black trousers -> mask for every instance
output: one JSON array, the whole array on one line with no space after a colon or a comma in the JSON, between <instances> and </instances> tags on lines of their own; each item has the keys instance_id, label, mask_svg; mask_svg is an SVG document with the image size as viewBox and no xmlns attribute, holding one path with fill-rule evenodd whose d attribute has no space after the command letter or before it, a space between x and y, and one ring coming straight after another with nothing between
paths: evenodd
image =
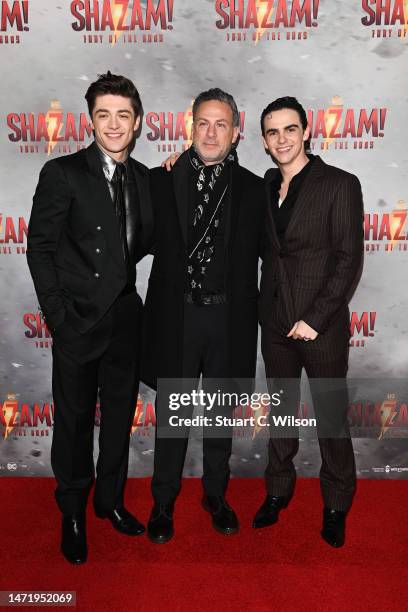
<instances>
[{"instance_id":1,"label":"black trousers","mask_svg":"<svg viewBox=\"0 0 408 612\"><path fill-rule=\"evenodd\" d=\"M320 473L321 492L325 506L337 510L347 511L351 506L356 486L356 473L353 449L346 420L348 397L345 377L348 369L348 317L346 316L323 334L318 336L316 340L307 342L286 337L271 327L262 327L262 353L264 359L267 379L273 380L274 389L281 387L289 390L286 399L289 410L298 404L300 397L300 378L303 367L307 373L318 425L318 438L322 462ZM299 448L298 436L292 437L271 437L269 441L268 463L265 473L267 492L271 495L291 497L295 488L296 472L293 460ZM331 425L336 433L335 437L327 437ZM326 420L326 426L319 433L319 422ZM338 379L329 381L325 384L324 379ZM332 414L327 415L328 409Z\"/></svg>"},{"instance_id":2,"label":"black trousers","mask_svg":"<svg viewBox=\"0 0 408 612\"><path fill-rule=\"evenodd\" d=\"M134 292L118 298L106 316L90 334L80 335L65 323L55 333L53 345L53 372L54 430L51 453L51 463L57 482L55 494L57 503L63 514L74 514L85 510L88 495L94 479L93 444L96 401L99 387L100 411L99 454L96 469L97 474L94 495L94 506L101 510L111 510L123 504L124 491L127 475L130 432L137 398L139 379L139 356L142 303L139 296Z\"/></svg>"},{"instance_id":3,"label":"black trousers","mask_svg":"<svg viewBox=\"0 0 408 612\"><path fill-rule=\"evenodd\" d=\"M212 382L205 379L225 379L228 365L227 338L227 304L199 306L192 304L185 304L184 317L183 360L183 378L197 380L202 374L202 388L215 393ZM160 437L160 424L166 427L169 413L165 408L160 409L160 397L156 403L156 415L157 419L153 476L152 481L152 494L157 503L167 503L173 501L180 491L182 474L188 442L189 428L184 428L182 437ZM223 437L203 436L203 486L206 494L218 496L224 495L229 479L229 463L232 443L231 430L223 427ZM192 416L194 406L188 406L183 412L183 416Z\"/></svg>"}]
</instances>

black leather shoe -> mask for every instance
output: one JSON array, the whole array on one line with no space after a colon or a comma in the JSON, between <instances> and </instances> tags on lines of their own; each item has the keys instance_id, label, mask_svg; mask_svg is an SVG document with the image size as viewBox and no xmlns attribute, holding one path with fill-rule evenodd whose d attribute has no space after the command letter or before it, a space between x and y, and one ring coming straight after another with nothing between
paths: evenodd
<instances>
[{"instance_id":1,"label":"black leather shoe","mask_svg":"<svg viewBox=\"0 0 408 612\"><path fill-rule=\"evenodd\" d=\"M130 513L123 507L119 507L111 511L102 511L95 509L95 513L98 518L108 518L115 529L120 533L131 536L137 536L143 534L145 531L145 527Z\"/></svg>"},{"instance_id":2,"label":"black leather shoe","mask_svg":"<svg viewBox=\"0 0 408 612\"><path fill-rule=\"evenodd\" d=\"M83 513L78 515L65 515L62 519L62 528L61 551L66 559L71 563L76 565L85 563L87 559L87 550L86 535L85 516Z\"/></svg>"},{"instance_id":3,"label":"black leather shoe","mask_svg":"<svg viewBox=\"0 0 408 612\"><path fill-rule=\"evenodd\" d=\"M253 520L252 527L255 528L262 528L270 526L274 524L278 521L280 510L287 507L289 502L289 498L285 496L275 496L267 495L263 503L257 512Z\"/></svg>"},{"instance_id":4,"label":"black leather shoe","mask_svg":"<svg viewBox=\"0 0 408 612\"><path fill-rule=\"evenodd\" d=\"M337 548L342 547L345 542L345 532L346 512L327 508L324 508L323 513L323 524L321 534L322 538L331 546Z\"/></svg>"},{"instance_id":5,"label":"black leather shoe","mask_svg":"<svg viewBox=\"0 0 408 612\"><path fill-rule=\"evenodd\" d=\"M238 518L223 496L214 496L204 495L202 502L203 508L212 515L212 523L215 530L225 535L229 535L236 534L239 530Z\"/></svg>"},{"instance_id":6,"label":"black leather shoe","mask_svg":"<svg viewBox=\"0 0 408 612\"><path fill-rule=\"evenodd\" d=\"M160 544L168 542L174 536L173 516L174 503L162 504L156 503L153 507L149 520L147 529L149 538L152 542Z\"/></svg>"}]
</instances>

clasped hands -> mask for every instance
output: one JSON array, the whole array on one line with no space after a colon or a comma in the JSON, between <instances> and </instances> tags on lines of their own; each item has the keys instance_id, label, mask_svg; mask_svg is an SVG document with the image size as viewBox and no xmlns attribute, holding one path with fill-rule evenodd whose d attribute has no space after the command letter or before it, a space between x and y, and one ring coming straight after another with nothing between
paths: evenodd
<instances>
[{"instance_id":1,"label":"clasped hands","mask_svg":"<svg viewBox=\"0 0 408 612\"><path fill-rule=\"evenodd\" d=\"M304 321L300 320L295 323L290 331L286 336L295 340L302 340L307 341L317 339L318 333Z\"/></svg>"}]
</instances>

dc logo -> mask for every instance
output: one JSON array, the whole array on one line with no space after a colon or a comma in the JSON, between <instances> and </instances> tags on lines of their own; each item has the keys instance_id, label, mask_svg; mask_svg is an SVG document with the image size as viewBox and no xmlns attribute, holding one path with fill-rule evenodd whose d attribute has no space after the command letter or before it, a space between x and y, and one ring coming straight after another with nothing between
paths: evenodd
<instances>
[{"instance_id":1,"label":"dc logo","mask_svg":"<svg viewBox=\"0 0 408 612\"><path fill-rule=\"evenodd\" d=\"M7 463L7 469L11 471L17 470L17 464L15 463Z\"/></svg>"}]
</instances>

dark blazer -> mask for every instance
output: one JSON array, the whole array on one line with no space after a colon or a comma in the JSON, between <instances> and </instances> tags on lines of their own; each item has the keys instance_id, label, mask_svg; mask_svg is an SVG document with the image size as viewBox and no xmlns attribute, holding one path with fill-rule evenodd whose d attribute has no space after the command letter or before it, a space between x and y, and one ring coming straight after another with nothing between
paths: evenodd
<instances>
[{"instance_id":1,"label":"dark blazer","mask_svg":"<svg viewBox=\"0 0 408 612\"><path fill-rule=\"evenodd\" d=\"M47 162L41 171L38 185L34 196L27 241L27 259L41 308L49 328L54 329L66 319L77 332L85 333L99 322L128 282L114 209L95 142L85 150ZM150 243L153 222L148 183L148 169L134 159L128 158L137 185L140 207L142 230L140 243L135 252L130 254L132 270L136 281L136 263L147 253Z\"/></svg>"},{"instance_id":2,"label":"dark blazer","mask_svg":"<svg viewBox=\"0 0 408 612\"><path fill-rule=\"evenodd\" d=\"M341 320L343 325L348 325L348 303L361 273L363 258L363 203L360 183L356 176L335 167L326 164L317 156L301 188L296 205L285 235L285 244L281 247L276 233L271 211L270 183L276 175L277 169L269 169L265 176L268 204L266 212L264 257L262 269L259 315L261 325L272 326L286 335L296 321L303 320L319 333L323 333L337 320Z\"/></svg>"},{"instance_id":3,"label":"dark blazer","mask_svg":"<svg viewBox=\"0 0 408 612\"><path fill-rule=\"evenodd\" d=\"M155 389L158 378L178 378L182 376L184 298L187 262L187 230L191 183L190 170L187 154L182 154L170 173L160 167L151 170L150 181L155 223L154 241L155 250L144 311L145 343L142 362L142 380ZM265 207L265 193L262 179L237 164L230 167L225 245L226 252L225 283L229 309L228 325L229 351L229 371L224 375L237 378L252 378L255 373L257 342L258 261Z\"/></svg>"}]
</instances>

